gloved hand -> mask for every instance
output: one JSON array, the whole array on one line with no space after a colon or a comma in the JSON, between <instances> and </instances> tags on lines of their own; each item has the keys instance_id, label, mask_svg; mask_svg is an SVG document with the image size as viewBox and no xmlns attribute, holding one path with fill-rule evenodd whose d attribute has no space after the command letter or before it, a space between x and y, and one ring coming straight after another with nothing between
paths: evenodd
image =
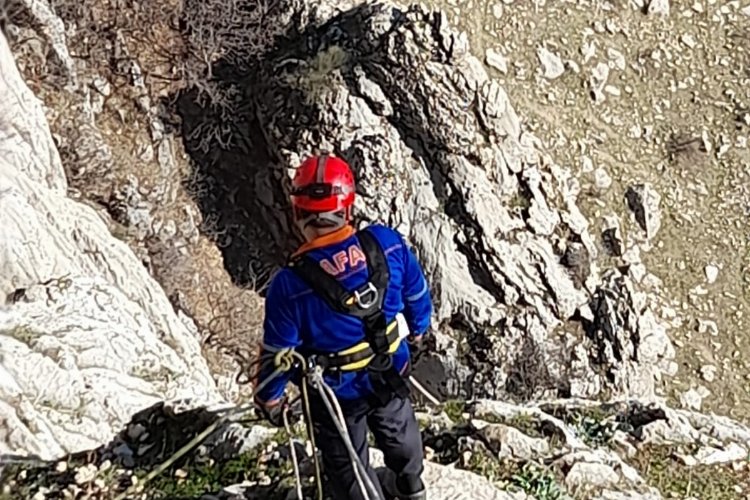
<instances>
[{"instance_id":1,"label":"gloved hand","mask_svg":"<svg viewBox=\"0 0 750 500\"><path fill-rule=\"evenodd\" d=\"M283 413L288 409L286 397L283 397L280 401L270 406L262 403L256 400L255 403L255 410L259 413L270 423L274 426L279 428L284 427Z\"/></svg>"}]
</instances>

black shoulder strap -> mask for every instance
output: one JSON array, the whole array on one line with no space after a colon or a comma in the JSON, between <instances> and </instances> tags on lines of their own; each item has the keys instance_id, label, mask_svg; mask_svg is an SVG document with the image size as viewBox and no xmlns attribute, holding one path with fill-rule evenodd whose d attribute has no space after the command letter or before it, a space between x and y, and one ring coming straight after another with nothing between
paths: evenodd
<instances>
[{"instance_id":1,"label":"black shoulder strap","mask_svg":"<svg viewBox=\"0 0 750 500\"><path fill-rule=\"evenodd\" d=\"M380 291L381 300L388 286L390 275L387 260L384 252L380 245L370 231L364 230L356 234L361 245L367 261L369 277L370 282Z\"/></svg>"},{"instance_id":2,"label":"black shoulder strap","mask_svg":"<svg viewBox=\"0 0 750 500\"><path fill-rule=\"evenodd\" d=\"M351 295L337 280L323 269L318 262L306 255L302 255L291 262L289 266L291 270L305 282L310 288L328 303L328 305L338 312L345 313L350 313L347 303Z\"/></svg>"},{"instance_id":3,"label":"black shoulder strap","mask_svg":"<svg viewBox=\"0 0 750 500\"><path fill-rule=\"evenodd\" d=\"M336 278L325 272L318 262L305 254L291 262L289 267L336 311L358 317L363 321L365 337L375 355L368 367L373 377L373 384L376 396L383 405L389 400L391 390L403 398L407 397L409 392L408 386L392 364L392 359L388 354L390 346L387 337L387 328L385 315L382 309L384 297L388 287L390 274L385 253L379 243L370 231L362 230L356 234L366 260L368 271L368 282L353 292L347 291Z\"/></svg>"}]
</instances>

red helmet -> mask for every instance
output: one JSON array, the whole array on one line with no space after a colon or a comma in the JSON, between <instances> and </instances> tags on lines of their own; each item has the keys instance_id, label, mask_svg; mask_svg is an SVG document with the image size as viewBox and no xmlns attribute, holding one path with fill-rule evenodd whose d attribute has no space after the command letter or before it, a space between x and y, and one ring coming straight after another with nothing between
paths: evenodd
<instances>
[{"instance_id":1,"label":"red helmet","mask_svg":"<svg viewBox=\"0 0 750 500\"><path fill-rule=\"evenodd\" d=\"M335 212L345 210L348 214L355 198L355 186L354 177L348 164L339 158L325 154L306 159L297 170L292 182L291 201L295 210L312 213Z\"/></svg>"}]
</instances>

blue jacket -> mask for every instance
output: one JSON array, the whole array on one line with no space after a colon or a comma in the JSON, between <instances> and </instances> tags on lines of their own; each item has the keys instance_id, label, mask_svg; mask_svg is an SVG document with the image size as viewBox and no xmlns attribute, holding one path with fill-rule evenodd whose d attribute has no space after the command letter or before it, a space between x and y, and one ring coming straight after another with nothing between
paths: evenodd
<instances>
[{"instance_id":1,"label":"blue jacket","mask_svg":"<svg viewBox=\"0 0 750 500\"><path fill-rule=\"evenodd\" d=\"M339 352L364 340L364 329L361 319L333 311L322 297L317 296L291 269L283 268L272 279L266 296L263 343L261 349L261 359L267 359L280 349L295 348L300 351ZM400 311L405 317L412 336L417 337L425 333L429 326L433 307L429 287L416 257L397 231L381 225L373 225L368 228L384 250L389 268L390 279L384 300L383 311L389 324ZM364 256L353 229L349 226L302 246L297 253L306 253L319 261L324 269L333 274L345 288L351 291L366 283L368 275ZM340 400L359 399L372 393L372 387L366 370L325 375L325 379ZM262 403L272 403L283 395L286 385L295 374L288 372L270 382L255 398ZM408 344L403 340L393 356L394 366L401 372L410 360ZM258 379L263 380L273 371L272 363L263 363Z\"/></svg>"}]
</instances>

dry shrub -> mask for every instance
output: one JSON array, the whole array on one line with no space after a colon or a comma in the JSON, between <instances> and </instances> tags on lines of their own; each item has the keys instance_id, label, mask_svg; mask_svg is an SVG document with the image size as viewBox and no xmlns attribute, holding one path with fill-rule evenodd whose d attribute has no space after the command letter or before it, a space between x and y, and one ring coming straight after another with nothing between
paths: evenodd
<instances>
[{"instance_id":1,"label":"dry shrub","mask_svg":"<svg viewBox=\"0 0 750 500\"><path fill-rule=\"evenodd\" d=\"M557 388L558 382L550 372L543 347L530 338L525 338L521 349L509 370L505 386L507 392L521 401L528 401L549 390Z\"/></svg>"}]
</instances>

